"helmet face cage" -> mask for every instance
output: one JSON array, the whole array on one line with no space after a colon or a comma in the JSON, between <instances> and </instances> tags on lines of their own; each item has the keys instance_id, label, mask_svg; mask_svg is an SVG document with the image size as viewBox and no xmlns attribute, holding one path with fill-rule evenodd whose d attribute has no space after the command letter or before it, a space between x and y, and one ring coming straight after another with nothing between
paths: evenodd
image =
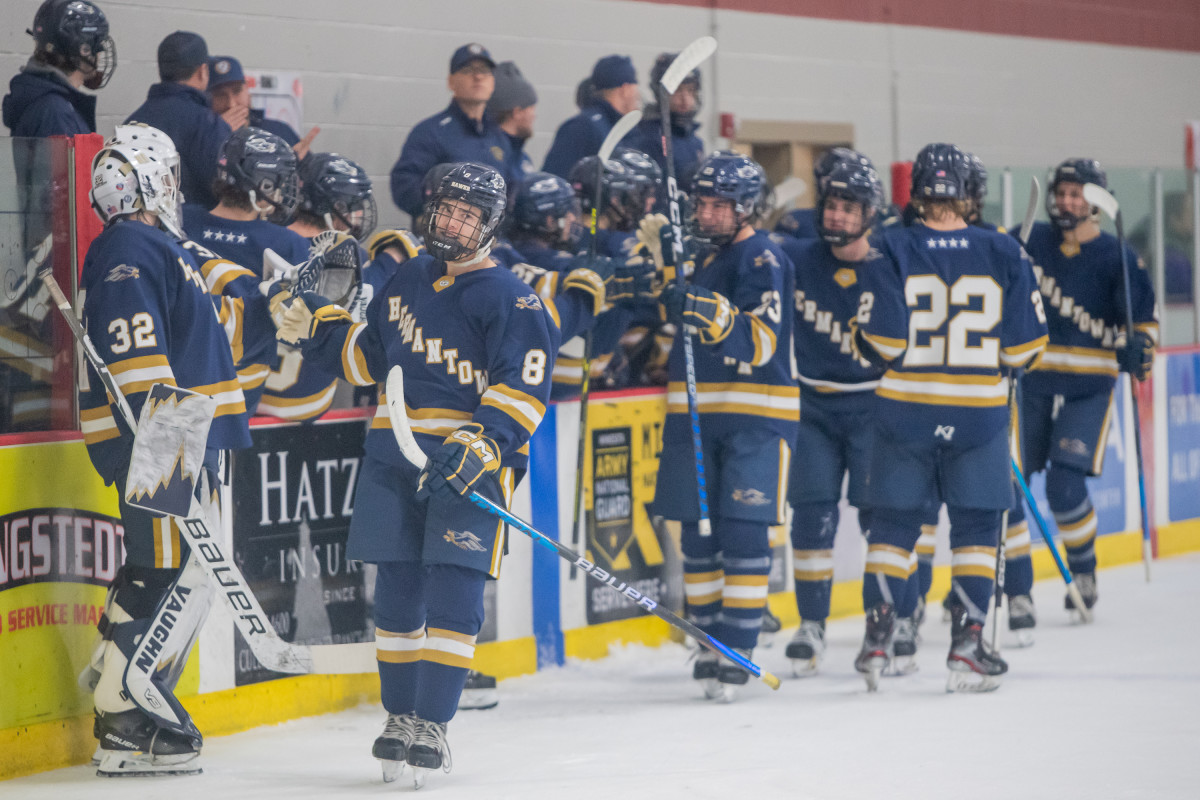
<instances>
[{"instance_id":1,"label":"helmet face cage","mask_svg":"<svg viewBox=\"0 0 1200 800\"><path fill-rule=\"evenodd\" d=\"M644 152L633 148L619 147L614 150L613 158L623 164L632 174L636 183L636 194L640 197L641 207L637 215L638 219L650 211L662 190L662 171L658 164ZM638 199L631 197L631 207Z\"/></svg>"},{"instance_id":2,"label":"helmet face cage","mask_svg":"<svg viewBox=\"0 0 1200 800\"><path fill-rule=\"evenodd\" d=\"M323 219L327 228L333 229L335 217L353 237L360 239L370 234L376 226L378 213L370 180L365 171L358 164L340 155L329 153L312 153L300 166L301 193L299 210Z\"/></svg>"},{"instance_id":3,"label":"helmet face cage","mask_svg":"<svg viewBox=\"0 0 1200 800\"><path fill-rule=\"evenodd\" d=\"M502 219L507 202L505 181L495 169L474 163L459 163L447 172L426 202L424 233L427 250L438 259L444 261L460 261L492 246L495 233Z\"/></svg>"},{"instance_id":4,"label":"helmet face cage","mask_svg":"<svg viewBox=\"0 0 1200 800\"><path fill-rule=\"evenodd\" d=\"M1072 230L1085 221L1098 215L1099 211L1096 207L1090 207L1088 216L1077 216L1058 208L1056 193L1059 184L1066 182L1082 184L1093 183L1107 189L1107 177L1099 162L1093 159L1074 158L1064 161L1056 169L1048 187L1045 199L1045 207L1050 218L1060 230Z\"/></svg>"},{"instance_id":5,"label":"helmet face cage","mask_svg":"<svg viewBox=\"0 0 1200 800\"><path fill-rule=\"evenodd\" d=\"M696 241L720 246L729 243L735 237L742 226L750 222L757 214L763 186L763 168L747 156L727 151L718 151L710 156L702 163L692 187L693 209L689 218L689 228ZM701 199L707 197L730 201L733 214L732 226L727 230L715 230L702 226L699 219Z\"/></svg>"},{"instance_id":6,"label":"helmet face cage","mask_svg":"<svg viewBox=\"0 0 1200 800\"><path fill-rule=\"evenodd\" d=\"M608 214L615 230L630 231L645 213L645 183L623 162L613 159L605 161L601 179L599 212ZM598 165L598 156L588 156L576 163L569 173L569 180L584 212L590 213L595 200Z\"/></svg>"},{"instance_id":7,"label":"helmet face cage","mask_svg":"<svg viewBox=\"0 0 1200 800\"><path fill-rule=\"evenodd\" d=\"M526 176L518 187L513 205L512 220L513 229L526 235L544 239L563 250L573 250L582 232L581 220L582 212L580 202L570 184L558 176L549 173L537 172Z\"/></svg>"},{"instance_id":8,"label":"helmet face cage","mask_svg":"<svg viewBox=\"0 0 1200 800\"><path fill-rule=\"evenodd\" d=\"M118 144L105 147L97 153L92 164L92 188L89 193L89 198L95 211L105 225L111 224L117 218L143 212L153 213L168 231L177 237L183 237L177 222L178 192L171 169L153 154L133 147Z\"/></svg>"},{"instance_id":9,"label":"helmet face cage","mask_svg":"<svg viewBox=\"0 0 1200 800\"><path fill-rule=\"evenodd\" d=\"M143 123L133 122L125 124L117 125L113 136L105 143L105 147L126 146L151 154L168 168L171 174L173 191L165 191L159 203L159 213L166 216L173 232L182 230L182 207L185 201L181 188L181 170L179 154L171 138L161 130Z\"/></svg>"},{"instance_id":10,"label":"helmet face cage","mask_svg":"<svg viewBox=\"0 0 1200 800\"><path fill-rule=\"evenodd\" d=\"M275 224L286 225L292 220L299 204L299 181L296 153L283 139L274 134L252 127L243 127L230 136L223 147L217 170L219 181L248 193L250 203L262 218ZM260 204L263 200L271 206L264 210Z\"/></svg>"},{"instance_id":11,"label":"helmet face cage","mask_svg":"<svg viewBox=\"0 0 1200 800\"><path fill-rule=\"evenodd\" d=\"M970 181L970 166L968 158L964 152L953 144L936 143L928 145L922 149L915 160L912 173L911 196L917 200L969 200L968 189Z\"/></svg>"},{"instance_id":12,"label":"helmet face cage","mask_svg":"<svg viewBox=\"0 0 1200 800\"><path fill-rule=\"evenodd\" d=\"M107 84L115 71L117 61L115 44L109 33L109 25L103 12L94 4L86 0L46 0L36 13L32 29L28 31L35 39L39 50L56 55L64 61L70 69L90 70L83 82L89 90L98 90Z\"/></svg>"},{"instance_id":13,"label":"helmet face cage","mask_svg":"<svg viewBox=\"0 0 1200 800\"><path fill-rule=\"evenodd\" d=\"M859 239L869 231L882 207L883 191L876 171L865 167L858 163L842 162L827 177L817 205L818 211L816 226L821 237L824 241L836 247L844 246ZM858 204L861 208L862 216L858 230L830 229L825 224L825 203L832 198L838 198Z\"/></svg>"}]
</instances>

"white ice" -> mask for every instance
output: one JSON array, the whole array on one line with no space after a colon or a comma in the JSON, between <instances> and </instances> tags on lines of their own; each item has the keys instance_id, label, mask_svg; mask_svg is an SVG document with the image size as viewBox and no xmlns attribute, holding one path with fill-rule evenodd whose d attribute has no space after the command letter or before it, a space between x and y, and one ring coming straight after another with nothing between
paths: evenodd
<instances>
[{"instance_id":1,"label":"white ice","mask_svg":"<svg viewBox=\"0 0 1200 800\"><path fill-rule=\"evenodd\" d=\"M1167 798L1200 798L1200 642L1196 622L1200 599L1200 554L1156 562L1153 583L1145 584L1141 565L1100 571L1095 625L1072 625L1062 607L1063 587L1059 581L1042 581L1034 588L1040 623L1034 648L1003 650L1011 668L998 692L986 695L947 695L944 691L948 625L940 620L940 597L932 598L915 676L885 679L878 694L869 695L850 664L861 639L862 618L833 622L821 675L793 680L783 650L791 629L754 654L763 667L787 678L778 693L753 682L731 706L701 700L683 646L621 648L604 661L578 663L501 683L498 709L460 713L449 728L454 771L431 774L421 794L443 798L503 798L571 800L600 797L840 800L890 798L985 800ZM413 791L408 779L385 786L369 749L385 718L380 706L370 706L207 740L200 777L104 780L84 765L0 783L4 798L127 798L133 794L175 800L253 800L392 796Z\"/></svg>"}]
</instances>

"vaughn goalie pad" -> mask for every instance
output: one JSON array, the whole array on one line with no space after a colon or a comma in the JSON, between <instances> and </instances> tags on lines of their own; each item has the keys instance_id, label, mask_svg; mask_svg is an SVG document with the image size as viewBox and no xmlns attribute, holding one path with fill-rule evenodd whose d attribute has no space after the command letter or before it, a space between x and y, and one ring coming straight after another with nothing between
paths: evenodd
<instances>
[{"instance_id":1,"label":"vaughn goalie pad","mask_svg":"<svg viewBox=\"0 0 1200 800\"><path fill-rule=\"evenodd\" d=\"M161 514L183 517L188 515L193 494L199 481L205 454L209 428L216 410L216 400L206 395L177 387L155 384L151 388L142 409L132 453L125 498L129 505Z\"/></svg>"}]
</instances>

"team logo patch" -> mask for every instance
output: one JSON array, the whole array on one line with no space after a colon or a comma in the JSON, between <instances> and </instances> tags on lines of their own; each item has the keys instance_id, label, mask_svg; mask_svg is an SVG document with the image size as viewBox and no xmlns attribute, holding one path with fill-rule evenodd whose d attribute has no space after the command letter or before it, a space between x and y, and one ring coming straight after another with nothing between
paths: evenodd
<instances>
[{"instance_id":1,"label":"team logo patch","mask_svg":"<svg viewBox=\"0 0 1200 800\"><path fill-rule=\"evenodd\" d=\"M852 268L840 268L833 274L833 279L837 284L843 288L848 288L856 283L856 271Z\"/></svg>"},{"instance_id":2,"label":"team logo patch","mask_svg":"<svg viewBox=\"0 0 1200 800\"><path fill-rule=\"evenodd\" d=\"M503 162L503 150L498 146L493 145L490 149L490 153L497 162Z\"/></svg>"},{"instance_id":3,"label":"team logo patch","mask_svg":"<svg viewBox=\"0 0 1200 800\"><path fill-rule=\"evenodd\" d=\"M228 73L231 67L230 62L224 59L221 59L214 64L214 69L218 74L223 75Z\"/></svg>"},{"instance_id":4,"label":"team logo patch","mask_svg":"<svg viewBox=\"0 0 1200 800\"><path fill-rule=\"evenodd\" d=\"M531 294L527 296L516 298L516 309L535 310L541 310L543 307L539 297L535 294Z\"/></svg>"},{"instance_id":5,"label":"team logo patch","mask_svg":"<svg viewBox=\"0 0 1200 800\"><path fill-rule=\"evenodd\" d=\"M760 255L755 257L753 262L755 267L770 266L775 267L779 267L779 263L772 252L768 250L762 252Z\"/></svg>"},{"instance_id":6,"label":"team logo patch","mask_svg":"<svg viewBox=\"0 0 1200 800\"><path fill-rule=\"evenodd\" d=\"M732 499L737 502L750 506L759 506L768 504L770 500L763 492L757 489L751 488L749 489L735 489L732 493Z\"/></svg>"},{"instance_id":7,"label":"team logo patch","mask_svg":"<svg viewBox=\"0 0 1200 800\"><path fill-rule=\"evenodd\" d=\"M259 153L272 153L276 152L276 147L275 143L263 137L254 136L247 139L245 143L245 147L247 151Z\"/></svg>"},{"instance_id":8,"label":"team logo patch","mask_svg":"<svg viewBox=\"0 0 1200 800\"><path fill-rule=\"evenodd\" d=\"M137 279L139 276L139 268L125 264L121 264L109 271L104 280L107 282L117 282L128 279Z\"/></svg>"},{"instance_id":9,"label":"team logo patch","mask_svg":"<svg viewBox=\"0 0 1200 800\"><path fill-rule=\"evenodd\" d=\"M1061 450L1067 453L1078 456L1086 456L1090 455L1090 449L1086 443L1078 439L1064 438L1059 439L1058 445Z\"/></svg>"},{"instance_id":10,"label":"team logo patch","mask_svg":"<svg viewBox=\"0 0 1200 800\"><path fill-rule=\"evenodd\" d=\"M486 549L478 537L469 531L459 532L448 529L444 537L445 540L459 548L469 552L486 552Z\"/></svg>"}]
</instances>

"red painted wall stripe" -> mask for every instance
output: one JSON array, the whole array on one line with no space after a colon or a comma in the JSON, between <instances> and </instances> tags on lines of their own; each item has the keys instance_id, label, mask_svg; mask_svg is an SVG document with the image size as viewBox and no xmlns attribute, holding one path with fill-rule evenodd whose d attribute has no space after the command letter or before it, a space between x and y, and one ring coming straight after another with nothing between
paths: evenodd
<instances>
[{"instance_id":1,"label":"red painted wall stripe","mask_svg":"<svg viewBox=\"0 0 1200 800\"><path fill-rule=\"evenodd\" d=\"M723 10L752 12L847 21L922 26L969 32L1200 52L1200 3L1196 0L988 0L984 2L965 2L958 0L790 0L640 0L646 2Z\"/></svg>"}]
</instances>

